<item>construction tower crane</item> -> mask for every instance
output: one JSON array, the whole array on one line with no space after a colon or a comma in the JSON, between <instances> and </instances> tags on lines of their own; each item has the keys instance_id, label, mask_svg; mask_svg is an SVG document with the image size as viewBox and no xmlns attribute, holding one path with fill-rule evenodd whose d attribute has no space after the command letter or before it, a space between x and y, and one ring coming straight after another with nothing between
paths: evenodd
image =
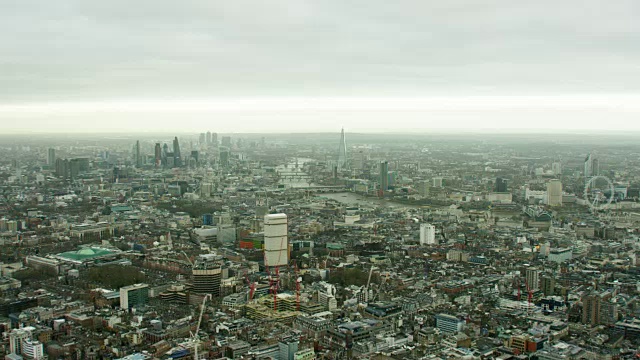
<instances>
[{"instance_id":1,"label":"construction tower crane","mask_svg":"<svg viewBox=\"0 0 640 360\"><path fill-rule=\"evenodd\" d=\"M199 331L201 326L201 322L205 308L205 304L207 300L212 298L212 294L206 294L204 297L202 302L196 329L191 335L192 339L192 341L194 344L194 360L199 360L199 356L198 353L200 344Z\"/></svg>"},{"instance_id":2,"label":"construction tower crane","mask_svg":"<svg viewBox=\"0 0 640 360\"><path fill-rule=\"evenodd\" d=\"M372 275L374 268L377 269L375 266L371 266L370 271L368 277L367 284L365 289L366 293L365 294L367 302L369 301L369 292Z\"/></svg>"},{"instance_id":3,"label":"construction tower crane","mask_svg":"<svg viewBox=\"0 0 640 360\"><path fill-rule=\"evenodd\" d=\"M249 275L247 273L245 276L247 284L248 285L250 290L249 295L249 301L253 300L256 288L256 282L254 281L250 281Z\"/></svg>"},{"instance_id":4,"label":"construction tower crane","mask_svg":"<svg viewBox=\"0 0 640 360\"><path fill-rule=\"evenodd\" d=\"M526 287L528 294L528 306L527 310L529 313L531 308L533 297L533 293L529 286L528 281L525 280Z\"/></svg>"},{"instance_id":5,"label":"construction tower crane","mask_svg":"<svg viewBox=\"0 0 640 360\"><path fill-rule=\"evenodd\" d=\"M383 291L383 287L385 287L385 290L387 285L388 285L389 276L388 274L384 276L384 279L381 278L380 284L376 292L373 296L371 300L371 302L374 302L378 295Z\"/></svg>"},{"instance_id":6,"label":"construction tower crane","mask_svg":"<svg viewBox=\"0 0 640 360\"><path fill-rule=\"evenodd\" d=\"M300 286L302 281L302 277L299 274L299 269L297 265L297 263L294 259L295 280L296 282L296 311L300 311Z\"/></svg>"},{"instance_id":7,"label":"construction tower crane","mask_svg":"<svg viewBox=\"0 0 640 360\"><path fill-rule=\"evenodd\" d=\"M181 252L185 257L189 264L193 267L194 265L195 264L191 261L190 257L185 253L187 252L182 251Z\"/></svg>"},{"instance_id":8,"label":"construction tower crane","mask_svg":"<svg viewBox=\"0 0 640 360\"><path fill-rule=\"evenodd\" d=\"M517 295L516 300L519 302L521 299L520 278L517 276L516 276L513 281L513 285L516 290L517 290Z\"/></svg>"}]
</instances>

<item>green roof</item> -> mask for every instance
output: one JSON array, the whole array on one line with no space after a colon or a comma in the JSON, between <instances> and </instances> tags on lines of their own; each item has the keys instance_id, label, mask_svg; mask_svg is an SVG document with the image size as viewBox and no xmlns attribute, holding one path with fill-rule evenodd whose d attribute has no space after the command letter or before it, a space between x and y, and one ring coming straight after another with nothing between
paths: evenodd
<instances>
[{"instance_id":1,"label":"green roof","mask_svg":"<svg viewBox=\"0 0 640 360\"><path fill-rule=\"evenodd\" d=\"M116 252L102 248L86 247L88 248L83 248L77 251L71 251L58 254L58 256L67 259L75 261L82 261L112 255Z\"/></svg>"},{"instance_id":2,"label":"green roof","mask_svg":"<svg viewBox=\"0 0 640 360\"><path fill-rule=\"evenodd\" d=\"M327 249L336 250L342 250L344 249L344 245L337 243L327 243L326 246Z\"/></svg>"}]
</instances>

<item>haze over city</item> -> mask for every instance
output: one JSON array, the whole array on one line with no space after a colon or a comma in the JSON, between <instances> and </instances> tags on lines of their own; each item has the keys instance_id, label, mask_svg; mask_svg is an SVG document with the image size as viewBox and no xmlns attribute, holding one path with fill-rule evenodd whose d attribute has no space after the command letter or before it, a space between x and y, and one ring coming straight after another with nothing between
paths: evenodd
<instances>
[{"instance_id":1,"label":"haze over city","mask_svg":"<svg viewBox=\"0 0 640 360\"><path fill-rule=\"evenodd\" d=\"M10 0L0 10L0 357L9 360L602 360L640 359L640 6L639 0L484 0L134 0Z\"/></svg>"}]
</instances>

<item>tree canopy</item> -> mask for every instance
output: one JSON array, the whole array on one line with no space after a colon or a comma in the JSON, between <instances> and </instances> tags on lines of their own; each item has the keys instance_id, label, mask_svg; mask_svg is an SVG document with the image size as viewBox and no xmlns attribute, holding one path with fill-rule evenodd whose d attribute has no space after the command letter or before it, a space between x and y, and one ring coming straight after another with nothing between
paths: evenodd
<instances>
[{"instance_id":1,"label":"tree canopy","mask_svg":"<svg viewBox=\"0 0 640 360\"><path fill-rule=\"evenodd\" d=\"M90 281L98 283L106 288L117 289L126 286L144 282L145 280L145 275L135 267L131 266L111 265L100 267L94 267L89 269L88 276Z\"/></svg>"}]
</instances>

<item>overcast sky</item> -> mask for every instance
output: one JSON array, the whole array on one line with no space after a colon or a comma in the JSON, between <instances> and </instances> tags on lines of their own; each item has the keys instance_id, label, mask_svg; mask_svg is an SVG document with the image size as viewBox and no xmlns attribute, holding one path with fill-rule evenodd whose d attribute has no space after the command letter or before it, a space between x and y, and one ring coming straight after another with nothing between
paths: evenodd
<instances>
[{"instance_id":1,"label":"overcast sky","mask_svg":"<svg viewBox=\"0 0 640 360\"><path fill-rule=\"evenodd\" d=\"M461 129L581 129L640 130L640 1L636 0L365 0L200 0L6 0L0 12L0 121L5 131L125 131L129 130L170 131L339 131L340 125L354 131Z\"/></svg>"}]
</instances>

